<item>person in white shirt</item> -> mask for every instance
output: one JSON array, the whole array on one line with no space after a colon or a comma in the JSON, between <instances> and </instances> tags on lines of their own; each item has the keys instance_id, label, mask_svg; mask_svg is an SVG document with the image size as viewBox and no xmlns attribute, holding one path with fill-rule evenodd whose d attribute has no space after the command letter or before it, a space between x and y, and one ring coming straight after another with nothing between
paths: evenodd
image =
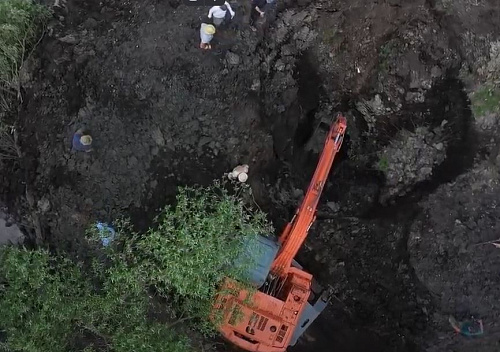
<instances>
[{"instance_id":1,"label":"person in white shirt","mask_svg":"<svg viewBox=\"0 0 500 352\"><path fill-rule=\"evenodd\" d=\"M235 13L232 9L230 5L226 0L223 5L219 6L214 6L210 9L208 14L208 18L212 19L213 17L213 23L215 26L219 26L223 23L226 16L226 12L229 11L231 16L231 20L234 17Z\"/></svg>"}]
</instances>

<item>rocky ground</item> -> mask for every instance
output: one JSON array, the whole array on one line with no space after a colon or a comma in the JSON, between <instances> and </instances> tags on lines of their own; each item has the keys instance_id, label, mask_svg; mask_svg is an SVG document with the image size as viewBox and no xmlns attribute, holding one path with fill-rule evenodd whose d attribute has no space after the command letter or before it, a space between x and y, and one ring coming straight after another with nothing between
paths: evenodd
<instances>
[{"instance_id":1,"label":"rocky ground","mask_svg":"<svg viewBox=\"0 0 500 352\"><path fill-rule=\"evenodd\" d=\"M336 294L331 306L292 351L497 351L500 332L498 325L500 250L485 242L500 238L498 204L500 155L498 146L499 109L491 95L500 78L500 4L495 0L281 0L268 13L256 34L248 29L246 1L235 2L235 27L217 32L211 53L198 50L198 27L209 8L188 7L175 0L118 1L112 0L68 0L62 9L57 9L44 37L23 74L23 104L15 115L22 159L2 161L2 194L10 212L35 223L24 228L32 237L84 256L81 238L90 220L109 221L122 214L130 214L139 228L147 225L158 209L172 199L179 184L207 184L240 163L250 164L250 182L258 203L267 211L278 229L290 218L306 187L324 138L323 128L339 111L347 115L349 136L334 167L318 213L318 220L300 258L323 283L332 285ZM455 333L447 320L451 314L458 319L483 318L485 335L471 340ZM83 125L92 131L96 150L86 155L70 152L71 133Z\"/></svg>"}]
</instances>

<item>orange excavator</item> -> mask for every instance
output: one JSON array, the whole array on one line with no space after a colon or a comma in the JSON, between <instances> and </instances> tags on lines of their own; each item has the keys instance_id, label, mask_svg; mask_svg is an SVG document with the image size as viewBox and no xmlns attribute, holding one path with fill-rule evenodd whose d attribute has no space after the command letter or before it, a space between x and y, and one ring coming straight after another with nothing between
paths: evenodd
<instances>
[{"instance_id":1,"label":"orange excavator","mask_svg":"<svg viewBox=\"0 0 500 352\"><path fill-rule=\"evenodd\" d=\"M315 220L318 203L335 157L341 147L347 125L345 117L340 114L330 128L318 164L302 203L291 221L287 225L277 241L260 235L246 245L247 249L243 256L253 256L255 266L248 270L248 277L255 290L251 289L230 278L225 279L215 301L214 312L222 312L222 321L217 321L218 329L225 339L244 350L258 352L282 352L296 343L298 339L327 306L330 294L329 290L322 289L315 281L312 275L306 272L294 259L306 238L309 230Z\"/></svg>"}]
</instances>

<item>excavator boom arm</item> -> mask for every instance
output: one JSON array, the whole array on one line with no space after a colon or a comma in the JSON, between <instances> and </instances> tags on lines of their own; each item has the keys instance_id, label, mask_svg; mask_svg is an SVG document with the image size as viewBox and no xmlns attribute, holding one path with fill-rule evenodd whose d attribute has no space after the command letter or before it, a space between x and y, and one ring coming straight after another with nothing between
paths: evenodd
<instances>
[{"instance_id":1,"label":"excavator boom arm","mask_svg":"<svg viewBox=\"0 0 500 352\"><path fill-rule=\"evenodd\" d=\"M288 223L279 239L282 246L271 268L271 272L275 275L282 276L286 275L291 265L293 260L306 238L309 230L315 220L315 216L318 203L335 157L341 147L347 125L345 117L339 115L336 122L332 124L328 134L314 174L309 185L308 189L300 206L297 210L292 220Z\"/></svg>"}]
</instances>

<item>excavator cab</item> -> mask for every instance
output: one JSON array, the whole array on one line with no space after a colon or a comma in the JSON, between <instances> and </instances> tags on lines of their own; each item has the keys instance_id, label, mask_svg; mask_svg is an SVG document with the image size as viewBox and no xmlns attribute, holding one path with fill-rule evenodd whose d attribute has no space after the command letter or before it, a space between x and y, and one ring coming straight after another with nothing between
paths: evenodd
<instances>
[{"instance_id":1,"label":"excavator cab","mask_svg":"<svg viewBox=\"0 0 500 352\"><path fill-rule=\"evenodd\" d=\"M259 235L249 238L245 242L244 249L235 262L236 266L242 265L245 270L243 275L247 278L248 282L256 289L263 289L270 272L272 264L281 246L277 240L273 238ZM311 293L303 311L299 318L299 323L294 330L289 345L293 347L302 335L327 306L330 299L330 290L324 289L313 279L311 286ZM303 270L303 267L294 259L291 266ZM242 264L250 261L256 265L249 267Z\"/></svg>"},{"instance_id":2,"label":"excavator cab","mask_svg":"<svg viewBox=\"0 0 500 352\"><path fill-rule=\"evenodd\" d=\"M311 227L315 220L317 206L334 160L342 145L347 125L346 119L340 114L330 128L315 171L303 200L292 219L286 226L277 240L257 235L244 244L245 249L234 265L240 265L254 290L230 278L226 278L221 284L220 290L215 299L213 319L220 315L214 313L222 312L222 322L217 322L218 328L223 337L244 350L254 352L284 352L290 346L294 345L303 333L326 307L330 296L328 291L319 288L312 275L304 270L294 259L306 238ZM249 257L255 263L244 269Z\"/></svg>"},{"instance_id":3,"label":"excavator cab","mask_svg":"<svg viewBox=\"0 0 500 352\"><path fill-rule=\"evenodd\" d=\"M266 281L268 275L272 264L279 250L280 246L278 242L268 237L258 235L254 237L247 237L243 245L243 250L240 255L236 259L234 264L237 268L241 268L243 272L242 276L245 277L252 287L258 289L263 286ZM250 266L247 264L249 263L253 264Z\"/></svg>"}]
</instances>

